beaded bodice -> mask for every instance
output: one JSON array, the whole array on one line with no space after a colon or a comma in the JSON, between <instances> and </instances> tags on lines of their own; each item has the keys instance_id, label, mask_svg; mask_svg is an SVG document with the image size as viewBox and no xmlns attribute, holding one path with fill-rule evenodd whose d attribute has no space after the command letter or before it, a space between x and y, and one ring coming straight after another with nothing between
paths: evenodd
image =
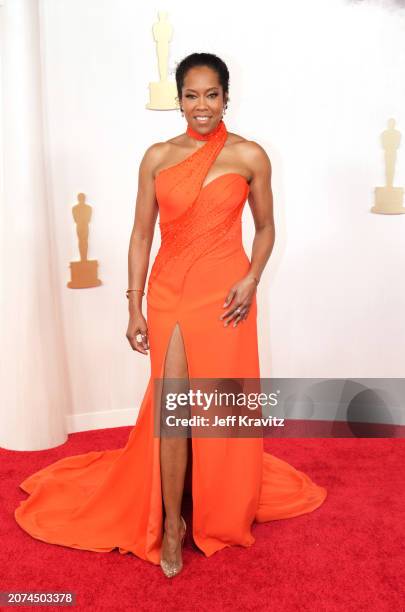
<instances>
[{"instance_id":1,"label":"beaded bodice","mask_svg":"<svg viewBox=\"0 0 405 612\"><path fill-rule=\"evenodd\" d=\"M159 208L161 244L150 274L149 289L164 268L170 274L182 278L195 261L216 249L220 249L224 242L235 241L235 244L241 244L241 215L249 190L249 186L246 180L241 174L230 172L217 177L204 185L204 181L211 167L224 145L227 138L227 130L222 119L214 130L207 134L206 143L198 148L190 155L180 162L159 171L155 178L156 196ZM186 132L192 135L192 129Z\"/></svg>"}]
</instances>

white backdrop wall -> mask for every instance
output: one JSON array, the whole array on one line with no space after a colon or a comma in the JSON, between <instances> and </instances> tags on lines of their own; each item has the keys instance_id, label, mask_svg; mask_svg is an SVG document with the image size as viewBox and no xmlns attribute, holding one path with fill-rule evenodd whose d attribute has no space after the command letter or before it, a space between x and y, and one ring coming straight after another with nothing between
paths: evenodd
<instances>
[{"instance_id":1,"label":"white backdrop wall","mask_svg":"<svg viewBox=\"0 0 405 612\"><path fill-rule=\"evenodd\" d=\"M230 67L230 103L225 117L227 128L263 145L272 161L276 243L258 289L258 322L262 377L405 377L405 215L372 215L374 186L384 185L384 165L379 136L393 116L405 139L405 44L405 10L395 2L354 2L339 0L250 1L248 5L206 0L203 10L191 10L180 0L161 4L116 0L43 0L38 3L44 109L44 142L49 202L52 209L55 243L52 257L55 267L64 345L59 348L66 362L67 431L134 423L150 372L149 357L133 352L125 337L127 322L127 252L134 214L138 165L147 146L183 132L186 124L178 111L147 111L148 83L159 79L152 29L158 10L166 10L174 30L169 63L173 80L176 62L195 50L218 53ZM71 209L80 191L93 208L88 258L98 260L102 287L80 290L67 289L70 261L80 259ZM244 213L244 240L246 252L250 256L254 225L248 204ZM400 148L394 184L405 186L405 151ZM17 448L21 440L9 431L5 438ZM27 369L22 373L28 386L36 369ZM151 262L160 244L157 225Z\"/></svg>"}]
</instances>

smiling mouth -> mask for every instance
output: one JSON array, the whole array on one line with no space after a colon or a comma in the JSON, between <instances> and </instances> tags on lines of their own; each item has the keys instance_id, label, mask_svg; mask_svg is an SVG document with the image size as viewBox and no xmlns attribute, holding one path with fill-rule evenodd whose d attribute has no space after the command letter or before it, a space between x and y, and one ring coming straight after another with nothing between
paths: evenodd
<instances>
[{"instance_id":1,"label":"smiling mouth","mask_svg":"<svg viewBox=\"0 0 405 612\"><path fill-rule=\"evenodd\" d=\"M207 116L195 116L194 119L199 123L207 123L211 117Z\"/></svg>"}]
</instances>

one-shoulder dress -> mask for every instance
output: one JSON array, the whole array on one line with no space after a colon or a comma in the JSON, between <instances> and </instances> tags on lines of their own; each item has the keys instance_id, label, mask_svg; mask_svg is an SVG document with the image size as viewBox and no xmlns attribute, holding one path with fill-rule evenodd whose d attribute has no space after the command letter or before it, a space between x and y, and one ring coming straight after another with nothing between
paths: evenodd
<instances>
[{"instance_id":1,"label":"one-shoulder dress","mask_svg":"<svg viewBox=\"0 0 405 612\"><path fill-rule=\"evenodd\" d=\"M19 525L33 537L48 543L98 552L107 552L117 548L121 554L130 552L154 564L159 564L164 513L161 488L160 463L160 438L154 432L154 380L162 378L165 357L173 327L178 324L182 333L190 377L260 378L257 331L257 306L255 295L247 319L236 326L224 326L219 317L224 312L223 303L230 287L249 272L250 262L243 248L241 216L249 193L249 184L241 174L229 172L207 182L208 173L226 141L227 131L222 119L204 144L182 161L160 171L155 178L156 198L158 203L161 243L150 272L146 294L151 373L136 421L123 448L89 452L63 458L28 476L19 486L30 495L15 509L15 518ZM286 462L264 451L263 437L193 437L190 441L192 515L191 533L196 546L208 557L222 548L233 545L250 546L256 541L251 531L253 523L293 517L316 510L326 498L327 490Z\"/></svg>"}]
</instances>

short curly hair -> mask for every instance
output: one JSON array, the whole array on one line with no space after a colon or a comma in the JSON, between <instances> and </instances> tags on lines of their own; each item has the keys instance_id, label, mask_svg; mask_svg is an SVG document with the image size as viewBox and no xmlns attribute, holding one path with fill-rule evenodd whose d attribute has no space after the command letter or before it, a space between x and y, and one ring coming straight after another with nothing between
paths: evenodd
<instances>
[{"instance_id":1,"label":"short curly hair","mask_svg":"<svg viewBox=\"0 0 405 612\"><path fill-rule=\"evenodd\" d=\"M192 68L199 66L206 66L217 72L219 81L222 87L224 97L228 98L229 88L229 71L224 61L215 54L202 52L200 53L193 53L185 57L177 64L175 76L179 102L181 100L182 94L182 88L184 83L184 79L188 71Z\"/></svg>"}]
</instances>

